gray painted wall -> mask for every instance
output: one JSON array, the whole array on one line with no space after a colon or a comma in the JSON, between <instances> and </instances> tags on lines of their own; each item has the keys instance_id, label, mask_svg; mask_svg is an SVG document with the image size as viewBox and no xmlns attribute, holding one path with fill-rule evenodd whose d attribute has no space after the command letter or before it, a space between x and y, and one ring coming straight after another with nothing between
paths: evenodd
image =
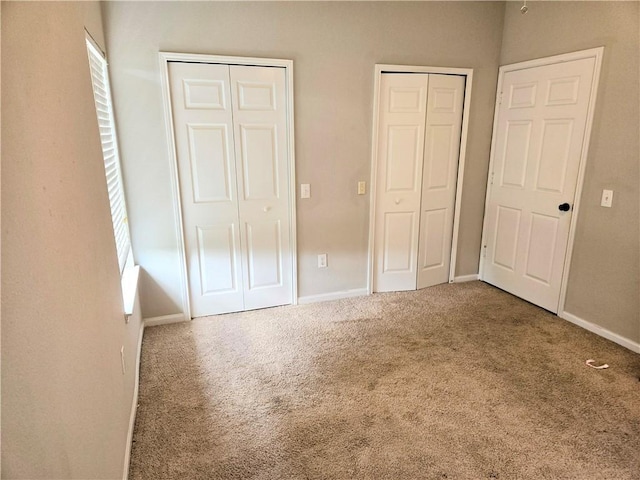
<instances>
[{"instance_id":1,"label":"gray painted wall","mask_svg":"<svg viewBox=\"0 0 640 480\"><path fill-rule=\"evenodd\" d=\"M355 195L356 181L370 179L373 70L375 62L475 68L475 73L456 275L477 273L497 71L498 65L604 45L606 50L567 296L567 311L634 341L640 340L638 198L638 2L535 2L526 16L519 14L519 4L484 2L328 2L324 3L108 2L103 6L125 171L136 260L146 269L141 296L145 317L180 312L179 266L170 172L172 166L167 153L157 54L160 50L293 59L295 72L296 155L297 183L312 183L312 199L298 201L299 295L306 296L366 287L369 198ZM598 207L602 188L615 190L613 209ZM329 269L316 268L316 254L329 253Z\"/></svg>"},{"instance_id":2,"label":"gray painted wall","mask_svg":"<svg viewBox=\"0 0 640 480\"><path fill-rule=\"evenodd\" d=\"M139 307L127 326L124 321L120 280L85 43L85 28L104 46L100 7L97 2L60 3L1 2L2 80L2 333L1 344L2 370L2 478L122 478L134 387L135 364L141 318ZM127 374L122 375L120 347L124 346Z\"/></svg>"},{"instance_id":3,"label":"gray painted wall","mask_svg":"<svg viewBox=\"0 0 640 480\"><path fill-rule=\"evenodd\" d=\"M501 65L605 45L603 63L585 178L567 292L566 311L636 342L640 342L640 235L639 231L640 183L640 2L532 2L528 15L520 15L518 4L508 2L506 6ZM613 208L600 207L602 189L614 189Z\"/></svg>"},{"instance_id":4,"label":"gray painted wall","mask_svg":"<svg viewBox=\"0 0 640 480\"><path fill-rule=\"evenodd\" d=\"M281 58L294 60L296 160L297 183L311 183L312 199L297 201L299 283L300 297L366 287L369 203L368 196L356 196L357 180L370 180L374 64L381 63L475 68L457 267L457 275L477 273L493 112L504 7L501 2L308 2L282 3L260 2L106 2L103 7L110 63L136 261L146 270L141 291L141 302L146 318L181 312L177 241L170 175L171 163L167 152L157 52L162 51ZM317 269L318 253L329 253L329 269Z\"/></svg>"},{"instance_id":5,"label":"gray painted wall","mask_svg":"<svg viewBox=\"0 0 640 480\"><path fill-rule=\"evenodd\" d=\"M605 45L605 56L568 293L567 311L639 342L639 111L639 3L533 3L528 16L520 16L517 4L472 3L350 4L105 4L113 78L117 88L120 128L138 259L147 263L145 294L147 316L177 312L179 296L176 284L177 256L157 65L157 50L292 58L296 62L297 180L313 184L314 199L299 205L301 276L302 295L364 287L368 203L353 194L356 180L369 178L373 69L375 63L425 64L476 68L471 126L458 275L476 272L497 65L549 55ZM122 320L120 286L84 42L84 26L104 45L97 3L52 3L2 2L2 317L2 476L8 478L114 478L121 477L133 389L133 367L140 323L139 310L127 327ZM315 267L315 253L329 251L333 266L320 274ZM598 206L602 187L615 189L614 208L604 209ZM119 349L124 344L128 374L121 375Z\"/></svg>"}]
</instances>

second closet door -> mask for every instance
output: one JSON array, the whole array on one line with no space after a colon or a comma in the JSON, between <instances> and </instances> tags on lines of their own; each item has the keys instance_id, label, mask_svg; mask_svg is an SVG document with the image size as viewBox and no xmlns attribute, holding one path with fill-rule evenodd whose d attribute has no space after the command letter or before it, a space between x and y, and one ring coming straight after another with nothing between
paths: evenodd
<instances>
[{"instance_id":1,"label":"second closet door","mask_svg":"<svg viewBox=\"0 0 640 480\"><path fill-rule=\"evenodd\" d=\"M449 273L452 233L464 90L464 77L449 75L393 73L381 75L378 121L378 152L374 255L374 292L412 290L446 282Z\"/></svg>"},{"instance_id":2,"label":"second closet door","mask_svg":"<svg viewBox=\"0 0 640 480\"><path fill-rule=\"evenodd\" d=\"M181 195L182 215L192 317L267 307L292 303L291 256L289 218L289 196L285 78L283 68L186 63L171 63L169 67L170 91Z\"/></svg>"}]
</instances>

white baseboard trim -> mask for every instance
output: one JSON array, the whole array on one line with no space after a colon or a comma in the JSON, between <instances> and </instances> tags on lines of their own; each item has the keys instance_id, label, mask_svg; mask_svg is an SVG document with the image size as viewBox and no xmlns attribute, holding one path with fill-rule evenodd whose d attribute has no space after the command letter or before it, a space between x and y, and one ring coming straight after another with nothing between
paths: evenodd
<instances>
[{"instance_id":1,"label":"white baseboard trim","mask_svg":"<svg viewBox=\"0 0 640 480\"><path fill-rule=\"evenodd\" d=\"M134 382L134 389L131 408L130 418L125 455L125 462L123 476L123 480L127 480L129 476L129 470L135 422L137 412L139 388L141 353L142 342L144 333L145 324L141 321L138 337L138 341L136 357L136 361Z\"/></svg>"},{"instance_id":2,"label":"white baseboard trim","mask_svg":"<svg viewBox=\"0 0 640 480\"><path fill-rule=\"evenodd\" d=\"M333 292L323 294L304 296L298 298L298 304L307 304L341 299L368 295L368 292L366 288L362 288L358 289L355 289Z\"/></svg>"},{"instance_id":3,"label":"white baseboard trim","mask_svg":"<svg viewBox=\"0 0 640 480\"><path fill-rule=\"evenodd\" d=\"M145 327L157 326L167 324L184 322L188 320L182 312L178 314L174 314L147 318L142 320Z\"/></svg>"},{"instance_id":4,"label":"white baseboard trim","mask_svg":"<svg viewBox=\"0 0 640 480\"><path fill-rule=\"evenodd\" d=\"M465 275L459 276L454 277L454 283L461 283L466 282L475 281L479 279L479 274L473 274L469 275Z\"/></svg>"},{"instance_id":5,"label":"white baseboard trim","mask_svg":"<svg viewBox=\"0 0 640 480\"><path fill-rule=\"evenodd\" d=\"M608 330L598 325L585 320L565 311L558 313L558 316L572 323L622 346L636 353L640 353L640 343L631 340Z\"/></svg>"}]
</instances>

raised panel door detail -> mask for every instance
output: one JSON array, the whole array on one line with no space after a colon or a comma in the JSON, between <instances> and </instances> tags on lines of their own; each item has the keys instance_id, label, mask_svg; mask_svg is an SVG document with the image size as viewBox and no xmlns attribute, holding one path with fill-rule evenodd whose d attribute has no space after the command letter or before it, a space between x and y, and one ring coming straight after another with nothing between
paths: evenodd
<instances>
[{"instance_id":1,"label":"raised panel door detail","mask_svg":"<svg viewBox=\"0 0 640 480\"><path fill-rule=\"evenodd\" d=\"M454 113L458 103L456 98L457 94L457 89L440 87L432 88L430 102L434 102L430 109L435 113Z\"/></svg>"},{"instance_id":2,"label":"raised panel door detail","mask_svg":"<svg viewBox=\"0 0 640 480\"><path fill-rule=\"evenodd\" d=\"M509 96L508 108L523 108L532 107L536 105L537 81L532 83L527 83L510 85Z\"/></svg>"},{"instance_id":3,"label":"raised panel door detail","mask_svg":"<svg viewBox=\"0 0 640 480\"><path fill-rule=\"evenodd\" d=\"M238 88L239 110L276 110L276 100L275 85L271 83L265 83L238 81L237 84Z\"/></svg>"},{"instance_id":4,"label":"raised panel door detail","mask_svg":"<svg viewBox=\"0 0 640 480\"><path fill-rule=\"evenodd\" d=\"M417 288L423 288L447 282L451 272L450 266L453 232L455 201L465 85L465 78L461 76L432 74L429 77L423 174L421 180L421 201L419 225L419 236Z\"/></svg>"},{"instance_id":5,"label":"raised panel door detail","mask_svg":"<svg viewBox=\"0 0 640 480\"><path fill-rule=\"evenodd\" d=\"M425 145L426 106L428 93L429 74L381 73L377 118L377 143L375 147L377 156L375 197L373 287L374 292L414 290L417 283L420 205Z\"/></svg>"},{"instance_id":6,"label":"raised panel door detail","mask_svg":"<svg viewBox=\"0 0 640 480\"><path fill-rule=\"evenodd\" d=\"M435 125L427 127L427 136L428 167L425 172L426 178L423 186L430 190L449 188L450 179L451 179L450 171L452 164L457 158L452 154L453 138L454 125Z\"/></svg>"},{"instance_id":7,"label":"raised panel door detail","mask_svg":"<svg viewBox=\"0 0 640 480\"><path fill-rule=\"evenodd\" d=\"M242 273L245 310L288 304L293 301L293 254L291 232L290 190L293 180L290 176L286 90L287 78L285 69L242 65L232 65L230 71L236 155L239 218L242 224L240 239L243 254Z\"/></svg>"},{"instance_id":8,"label":"raised panel door detail","mask_svg":"<svg viewBox=\"0 0 640 480\"><path fill-rule=\"evenodd\" d=\"M524 274L549 286L551 281L553 262L555 255L555 246L557 241L558 223L558 218L536 213L533 213L529 233L526 265Z\"/></svg>"},{"instance_id":9,"label":"raised panel door detail","mask_svg":"<svg viewBox=\"0 0 640 480\"><path fill-rule=\"evenodd\" d=\"M487 215L483 233L484 251L481 261L481 279L555 313L559 307L573 212L558 212L558 205L565 203L574 204L581 158L584 154L584 142L590 105L596 92L591 92L598 54L590 52L581 58L532 67L516 65L502 72L500 89L507 98L496 109L494 141L492 145L492 173L501 177L499 181L489 181L487 196ZM511 103L519 105L531 104L531 108L511 108ZM521 90L512 103L509 94ZM506 142L511 153L504 153ZM523 86L529 86L529 93L525 93Z\"/></svg>"},{"instance_id":10,"label":"raised panel door detail","mask_svg":"<svg viewBox=\"0 0 640 480\"><path fill-rule=\"evenodd\" d=\"M500 177L502 187L505 186L523 188L525 183L525 178L527 167L531 134L532 121L513 121L506 124L506 129L502 171Z\"/></svg>"},{"instance_id":11,"label":"raised panel door detail","mask_svg":"<svg viewBox=\"0 0 640 480\"><path fill-rule=\"evenodd\" d=\"M417 183L418 173L422 166L422 159L418 155L421 149L419 147L419 127L414 125L408 126L390 126L388 130L388 146L386 170L387 174L386 183L386 192L413 191L417 190Z\"/></svg>"},{"instance_id":12,"label":"raised panel door detail","mask_svg":"<svg viewBox=\"0 0 640 480\"><path fill-rule=\"evenodd\" d=\"M389 104L388 111L392 113L415 113L424 111L425 98L424 97L425 90L419 87L409 88L391 87L389 93Z\"/></svg>"},{"instance_id":13,"label":"raised panel door detail","mask_svg":"<svg viewBox=\"0 0 640 480\"><path fill-rule=\"evenodd\" d=\"M201 296L219 294L237 291L239 283L236 277L236 257L238 250L235 241L235 225L208 226L200 226L196 227L197 246L201 289Z\"/></svg>"},{"instance_id":14,"label":"raised panel door detail","mask_svg":"<svg viewBox=\"0 0 640 480\"><path fill-rule=\"evenodd\" d=\"M293 257L290 223L289 128L287 121L287 80L285 68L178 62L168 62L171 111L176 150L191 313L195 317L287 304L293 299Z\"/></svg>"},{"instance_id":15,"label":"raised panel door detail","mask_svg":"<svg viewBox=\"0 0 640 480\"><path fill-rule=\"evenodd\" d=\"M244 200L258 200L279 198L278 171L278 153L276 125L240 125L241 140L242 174L244 186Z\"/></svg>"},{"instance_id":16,"label":"raised panel door detail","mask_svg":"<svg viewBox=\"0 0 640 480\"><path fill-rule=\"evenodd\" d=\"M249 290L278 286L282 286L282 234L280 220L268 221L246 223L246 233L248 257L248 284Z\"/></svg>"},{"instance_id":17,"label":"raised panel door detail","mask_svg":"<svg viewBox=\"0 0 640 480\"><path fill-rule=\"evenodd\" d=\"M562 193L565 179L571 143L573 126L573 120L569 119L560 119L558 120L545 120L543 124L541 144L536 185L536 189L545 191Z\"/></svg>"},{"instance_id":18,"label":"raised panel door detail","mask_svg":"<svg viewBox=\"0 0 640 480\"><path fill-rule=\"evenodd\" d=\"M425 229L425 233L423 237L424 241L421 252L423 251L421 268L426 269L443 266L445 260L444 255L444 241L447 236L445 231L447 210L443 208L424 212L422 218L422 223L421 228Z\"/></svg>"},{"instance_id":19,"label":"raised panel door detail","mask_svg":"<svg viewBox=\"0 0 640 480\"><path fill-rule=\"evenodd\" d=\"M551 106L572 105L577 103L580 81L580 77L575 76L573 77L553 79L548 82L546 105Z\"/></svg>"},{"instance_id":20,"label":"raised panel door detail","mask_svg":"<svg viewBox=\"0 0 640 480\"><path fill-rule=\"evenodd\" d=\"M415 239L414 228L416 221L414 212L392 212L385 214L384 220L383 251L383 267L382 269L384 273L395 272L409 272L414 271L414 259L412 254L415 250L413 247Z\"/></svg>"},{"instance_id":21,"label":"raised panel door detail","mask_svg":"<svg viewBox=\"0 0 640 480\"><path fill-rule=\"evenodd\" d=\"M516 256L518 240L520 229L521 212L516 209L498 206L497 211L497 215L494 251L493 255L494 263L499 266L514 271L516 266Z\"/></svg>"},{"instance_id":22,"label":"raised panel door detail","mask_svg":"<svg viewBox=\"0 0 640 480\"><path fill-rule=\"evenodd\" d=\"M232 201L231 190L230 164L228 133L226 125L211 125L187 124L191 170L191 179L193 190L193 203Z\"/></svg>"},{"instance_id":23,"label":"raised panel door detail","mask_svg":"<svg viewBox=\"0 0 640 480\"><path fill-rule=\"evenodd\" d=\"M236 177L235 146L233 142L233 127L231 94L228 66L178 62L169 62L168 66L171 109L177 164L182 226L188 285L188 293L191 315L195 317L241 310L243 303L243 288L240 233L238 218L238 199Z\"/></svg>"},{"instance_id":24,"label":"raised panel door detail","mask_svg":"<svg viewBox=\"0 0 640 480\"><path fill-rule=\"evenodd\" d=\"M226 109L226 100L224 82L220 80L190 79L183 79L184 97L184 104L186 109L205 109L222 110Z\"/></svg>"}]
</instances>

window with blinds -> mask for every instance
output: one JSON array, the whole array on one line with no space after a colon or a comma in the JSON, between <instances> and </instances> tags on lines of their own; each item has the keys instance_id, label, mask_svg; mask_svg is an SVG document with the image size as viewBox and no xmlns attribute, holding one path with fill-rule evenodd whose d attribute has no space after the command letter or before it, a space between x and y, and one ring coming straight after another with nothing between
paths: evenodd
<instances>
[{"instance_id":1,"label":"window with blinds","mask_svg":"<svg viewBox=\"0 0 640 480\"><path fill-rule=\"evenodd\" d=\"M106 60L104 55L88 35L86 40L97 118L100 134L112 219L120 271L122 274L131 252L129 231L127 221L127 214L123 188L113 112L111 98Z\"/></svg>"}]
</instances>

